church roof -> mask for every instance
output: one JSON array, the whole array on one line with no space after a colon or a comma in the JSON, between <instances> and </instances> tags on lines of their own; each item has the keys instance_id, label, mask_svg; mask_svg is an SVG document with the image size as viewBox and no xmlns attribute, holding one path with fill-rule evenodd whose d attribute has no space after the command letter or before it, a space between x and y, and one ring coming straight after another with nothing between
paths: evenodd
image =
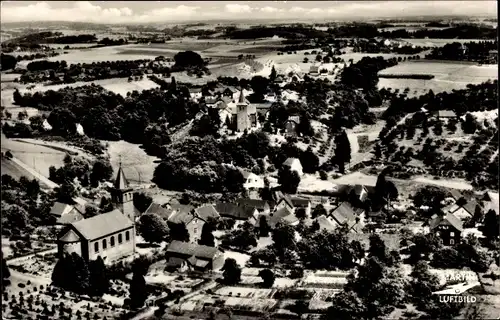
<instances>
[{"instance_id":1,"label":"church roof","mask_svg":"<svg viewBox=\"0 0 500 320\"><path fill-rule=\"evenodd\" d=\"M248 104L248 101L247 101L243 92L243 88L240 92L239 98L238 100L238 104Z\"/></svg>"},{"instance_id":2,"label":"church roof","mask_svg":"<svg viewBox=\"0 0 500 320\"><path fill-rule=\"evenodd\" d=\"M114 183L114 188L117 189L122 190L127 189L129 188L129 184L127 179L126 178L123 170L121 166L122 165L120 165L116 179Z\"/></svg>"},{"instance_id":3,"label":"church roof","mask_svg":"<svg viewBox=\"0 0 500 320\"><path fill-rule=\"evenodd\" d=\"M133 227L133 222L128 219L120 210L116 209L107 213L99 214L91 218L86 219L78 221L79 222L72 223L72 227L78 231L86 240L92 240L115 233L119 231Z\"/></svg>"}]
</instances>

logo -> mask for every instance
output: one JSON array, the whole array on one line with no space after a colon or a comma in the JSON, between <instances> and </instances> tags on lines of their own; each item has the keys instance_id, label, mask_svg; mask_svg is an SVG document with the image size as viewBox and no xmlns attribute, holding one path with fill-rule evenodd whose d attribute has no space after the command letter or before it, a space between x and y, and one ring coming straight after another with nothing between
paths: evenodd
<instances>
[{"instance_id":1,"label":"logo","mask_svg":"<svg viewBox=\"0 0 500 320\"><path fill-rule=\"evenodd\" d=\"M439 295L439 302L444 303L476 303L478 299L474 296L468 295ZM456 291L460 292L461 291L457 289Z\"/></svg>"}]
</instances>

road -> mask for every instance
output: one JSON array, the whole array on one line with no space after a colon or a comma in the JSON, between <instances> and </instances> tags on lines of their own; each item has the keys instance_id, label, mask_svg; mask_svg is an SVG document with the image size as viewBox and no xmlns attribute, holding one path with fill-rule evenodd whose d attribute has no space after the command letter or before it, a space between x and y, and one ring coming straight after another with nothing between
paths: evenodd
<instances>
[{"instance_id":1,"label":"road","mask_svg":"<svg viewBox=\"0 0 500 320\"><path fill-rule=\"evenodd\" d=\"M11 160L33 176L38 180L47 186L51 189L57 188L59 185L55 183L41 174L39 173L35 170L27 165L16 157L12 157Z\"/></svg>"}]
</instances>

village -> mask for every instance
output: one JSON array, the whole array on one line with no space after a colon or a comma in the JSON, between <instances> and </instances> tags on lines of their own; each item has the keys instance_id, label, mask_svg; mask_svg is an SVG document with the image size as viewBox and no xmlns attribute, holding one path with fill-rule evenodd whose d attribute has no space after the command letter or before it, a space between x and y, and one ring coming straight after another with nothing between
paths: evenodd
<instances>
[{"instance_id":1,"label":"village","mask_svg":"<svg viewBox=\"0 0 500 320\"><path fill-rule=\"evenodd\" d=\"M191 24L165 28L103 26L91 24L24 29L15 25L5 32L13 37L2 41L2 154L2 317L6 319L214 319L500 319L500 200L498 192L498 52L487 22L438 22L380 22L358 23L252 25L223 23L192 28Z\"/></svg>"}]
</instances>

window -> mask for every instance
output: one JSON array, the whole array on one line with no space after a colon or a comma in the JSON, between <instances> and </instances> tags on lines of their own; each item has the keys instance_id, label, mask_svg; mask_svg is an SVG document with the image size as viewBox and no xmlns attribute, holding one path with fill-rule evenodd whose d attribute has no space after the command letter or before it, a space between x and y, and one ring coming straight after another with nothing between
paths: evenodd
<instances>
[{"instance_id":1,"label":"window","mask_svg":"<svg viewBox=\"0 0 500 320\"><path fill-rule=\"evenodd\" d=\"M110 241L110 246L113 247L114 247L115 243L115 239L114 236L111 236Z\"/></svg>"},{"instance_id":2,"label":"window","mask_svg":"<svg viewBox=\"0 0 500 320\"><path fill-rule=\"evenodd\" d=\"M440 234L440 231L437 231L436 233L436 237L437 235L439 238Z\"/></svg>"},{"instance_id":3,"label":"window","mask_svg":"<svg viewBox=\"0 0 500 320\"><path fill-rule=\"evenodd\" d=\"M122 234L119 234L118 237L118 243L121 244L122 242Z\"/></svg>"},{"instance_id":4,"label":"window","mask_svg":"<svg viewBox=\"0 0 500 320\"><path fill-rule=\"evenodd\" d=\"M106 239L103 239L102 243L103 249L103 250L107 249L107 243Z\"/></svg>"},{"instance_id":5,"label":"window","mask_svg":"<svg viewBox=\"0 0 500 320\"><path fill-rule=\"evenodd\" d=\"M129 231L126 231L125 235L126 239L126 241L129 241L130 240L130 236Z\"/></svg>"},{"instance_id":6,"label":"window","mask_svg":"<svg viewBox=\"0 0 500 320\"><path fill-rule=\"evenodd\" d=\"M94 250L96 253L99 252L99 244L100 243L96 242L94 244Z\"/></svg>"},{"instance_id":7,"label":"window","mask_svg":"<svg viewBox=\"0 0 500 320\"><path fill-rule=\"evenodd\" d=\"M450 239L450 245L454 245L455 243L454 244L454 239Z\"/></svg>"},{"instance_id":8,"label":"window","mask_svg":"<svg viewBox=\"0 0 500 320\"><path fill-rule=\"evenodd\" d=\"M454 237L454 232L450 232L450 237Z\"/></svg>"}]
</instances>

